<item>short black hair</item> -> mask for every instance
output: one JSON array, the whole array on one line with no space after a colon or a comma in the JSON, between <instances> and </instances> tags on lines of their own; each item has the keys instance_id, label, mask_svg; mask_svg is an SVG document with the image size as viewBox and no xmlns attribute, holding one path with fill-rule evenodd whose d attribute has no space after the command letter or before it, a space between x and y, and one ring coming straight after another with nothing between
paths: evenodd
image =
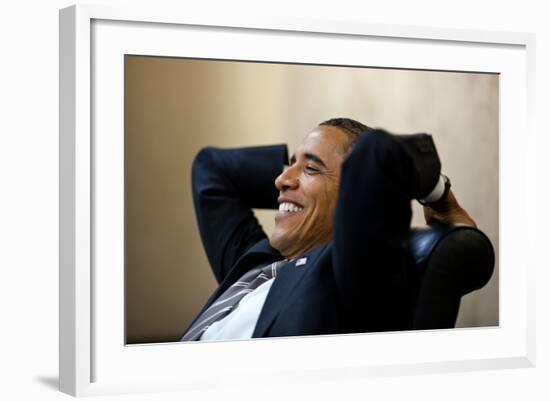
<instances>
[{"instance_id":1,"label":"short black hair","mask_svg":"<svg viewBox=\"0 0 550 401\"><path fill-rule=\"evenodd\" d=\"M341 129L344 133L348 134L350 140L348 150L352 147L362 134L372 129L364 124L358 121L348 118L333 118L323 122L318 125L321 126L328 126L335 127Z\"/></svg>"}]
</instances>

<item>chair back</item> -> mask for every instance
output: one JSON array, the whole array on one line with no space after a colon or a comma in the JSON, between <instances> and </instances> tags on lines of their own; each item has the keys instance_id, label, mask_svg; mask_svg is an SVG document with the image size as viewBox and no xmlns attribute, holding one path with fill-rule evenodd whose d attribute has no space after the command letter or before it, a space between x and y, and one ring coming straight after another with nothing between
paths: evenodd
<instances>
[{"instance_id":1,"label":"chair back","mask_svg":"<svg viewBox=\"0 0 550 401\"><path fill-rule=\"evenodd\" d=\"M413 296L415 304L412 310L411 323L410 329L430 329L453 328L457 320L461 297L469 292L482 288L490 279L494 269L495 258L493 246L485 234L479 229L463 225L450 225L436 224L425 228L415 228L411 230L409 245L415 264L415 275L418 279L416 292Z\"/></svg>"}]
</instances>

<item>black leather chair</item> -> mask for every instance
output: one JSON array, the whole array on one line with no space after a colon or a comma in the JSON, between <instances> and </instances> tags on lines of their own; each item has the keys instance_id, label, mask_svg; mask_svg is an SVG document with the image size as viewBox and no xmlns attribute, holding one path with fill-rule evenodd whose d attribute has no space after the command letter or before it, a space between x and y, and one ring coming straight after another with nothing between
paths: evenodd
<instances>
[{"instance_id":1,"label":"black leather chair","mask_svg":"<svg viewBox=\"0 0 550 401\"><path fill-rule=\"evenodd\" d=\"M437 224L429 227L412 229L410 239L410 249L415 262L415 275L417 279L417 286L416 293L412 294L414 306L412 310L410 329L431 329L454 328L462 296L470 292L483 287L489 280L494 270L495 257L493 247L490 241L483 232L476 228L463 225L447 225Z\"/></svg>"}]
</instances>

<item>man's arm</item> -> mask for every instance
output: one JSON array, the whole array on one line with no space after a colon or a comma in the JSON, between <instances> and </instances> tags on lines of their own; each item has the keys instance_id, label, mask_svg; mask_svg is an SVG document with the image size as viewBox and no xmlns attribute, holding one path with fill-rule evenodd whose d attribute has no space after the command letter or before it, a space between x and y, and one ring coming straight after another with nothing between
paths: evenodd
<instances>
[{"instance_id":1,"label":"man's arm","mask_svg":"<svg viewBox=\"0 0 550 401\"><path fill-rule=\"evenodd\" d=\"M257 147L232 149L222 149L210 147L202 149L195 158L192 169L192 179L193 197L197 219L203 245L217 281L221 282L239 257L248 249L266 236L253 213L251 208L276 208L278 193L273 182L288 161L286 145L274 145Z\"/></svg>"},{"instance_id":2,"label":"man's arm","mask_svg":"<svg viewBox=\"0 0 550 401\"><path fill-rule=\"evenodd\" d=\"M411 217L411 202L415 193L415 181L413 161L408 151L391 135L377 130L361 136L342 166L341 179L334 221L334 242L332 255L334 275L345 315L346 331L353 332L382 331L404 329L408 319L408 271L411 261L408 245Z\"/></svg>"},{"instance_id":3,"label":"man's arm","mask_svg":"<svg viewBox=\"0 0 550 401\"><path fill-rule=\"evenodd\" d=\"M409 288L414 279L409 268L412 262L408 246L411 216L411 200L417 196L415 169L415 163L410 154L400 141L384 132L378 131L360 138L349 156L343 164L338 201L335 213L334 229L333 268L344 310L348 315L346 320L350 331L377 331L403 329L408 322ZM450 191L445 199L425 208L428 225L436 222L450 222L475 225L474 221L458 204Z\"/></svg>"}]
</instances>

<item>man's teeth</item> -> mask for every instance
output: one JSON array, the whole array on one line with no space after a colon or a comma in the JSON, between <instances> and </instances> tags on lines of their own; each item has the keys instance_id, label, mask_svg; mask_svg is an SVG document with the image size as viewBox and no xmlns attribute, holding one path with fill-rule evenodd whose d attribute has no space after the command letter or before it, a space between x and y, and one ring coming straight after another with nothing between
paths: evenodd
<instances>
[{"instance_id":1,"label":"man's teeth","mask_svg":"<svg viewBox=\"0 0 550 401\"><path fill-rule=\"evenodd\" d=\"M292 203L286 202L284 202L279 205L279 211L282 212L297 212L303 210L303 208L299 207Z\"/></svg>"}]
</instances>

